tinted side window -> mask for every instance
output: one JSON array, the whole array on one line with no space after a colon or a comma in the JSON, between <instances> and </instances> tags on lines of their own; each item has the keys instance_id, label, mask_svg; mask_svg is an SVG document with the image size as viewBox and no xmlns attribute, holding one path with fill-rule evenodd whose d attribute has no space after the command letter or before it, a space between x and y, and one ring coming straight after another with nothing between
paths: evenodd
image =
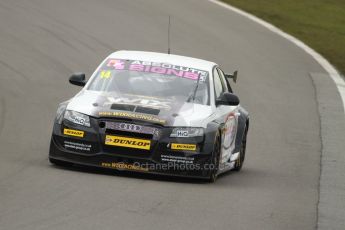
<instances>
[{"instance_id":1,"label":"tinted side window","mask_svg":"<svg viewBox=\"0 0 345 230\"><path fill-rule=\"evenodd\" d=\"M224 93L224 87L217 70L215 68L213 75L214 73L214 82L215 96L216 100L220 96L223 91Z\"/></svg>"},{"instance_id":2,"label":"tinted side window","mask_svg":"<svg viewBox=\"0 0 345 230\"><path fill-rule=\"evenodd\" d=\"M224 91L227 92L228 92L228 89L227 84L225 78L225 76L224 76L222 71L218 68L217 69L218 73L220 78L223 85Z\"/></svg>"},{"instance_id":3,"label":"tinted side window","mask_svg":"<svg viewBox=\"0 0 345 230\"><path fill-rule=\"evenodd\" d=\"M223 71L220 69L218 69L219 74L223 80L223 81L227 87L227 91L231 93L233 93L229 80L230 79L227 79L224 75Z\"/></svg>"}]
</instances>

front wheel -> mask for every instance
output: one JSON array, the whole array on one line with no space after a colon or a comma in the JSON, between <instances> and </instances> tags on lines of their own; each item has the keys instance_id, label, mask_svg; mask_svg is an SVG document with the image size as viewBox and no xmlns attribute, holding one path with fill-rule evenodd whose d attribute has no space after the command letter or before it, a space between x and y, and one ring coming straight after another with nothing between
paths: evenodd
<instances>
[{"instance_id":1,"label":"front wheel","mask_svg":"<svg viewBox=\"0 0 345 230\"><path fill-rule=\"evenodd\" d=\"M238 159L236 160L235 165L233 170L235 171L239 171L241 170L245 159L246 145L247 137L247 133L248 129L246 127L246 130L242 139L241 147Z\"/></svg>"},{"instance_id":2,"label":"front wheel","mask_svg":"<svg viewBox=\"0 0 345 230\"><path fill-rule=\"evenodd\" d=\"M217 174L219 165L220 149L221 145L220 141L220 137L219 134L217 134L215 139L213 152L212 157L211 165L210 166L212 167L210 176L208 180L211 183L215 182L217 178Z\"/></svg>"}]
</instances>

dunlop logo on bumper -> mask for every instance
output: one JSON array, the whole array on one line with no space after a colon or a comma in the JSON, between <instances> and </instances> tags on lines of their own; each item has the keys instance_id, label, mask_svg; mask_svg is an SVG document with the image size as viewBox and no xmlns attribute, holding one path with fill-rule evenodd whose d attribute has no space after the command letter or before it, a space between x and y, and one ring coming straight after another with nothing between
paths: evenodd
<instances>
[{"instance_id":1,"label":"dunlop logo on bumper","mask_svg":"<svg viewBox=\"0 0 345 230\"><path fill-rule=\"evenodd\" d=\"M171 149L178 150L184 150L195 151L196 149L196 144L186 144L172 143L171 145Z\"/></svg>"},{"instance_id":2,"label":"dunlop logo on bumper","mask_svg":"<svg viewBox=\"0 0 345 230\"><path fill-rule=\"evenodd\" d=\"M71 129L67 129L65 128L63 133L65 134L63 135L74 136L79 137L83 137L84 135L84 131L75 130Z\"/></svg>"},{"instance_id":3,"label":"dunlop logo on bumper","mask_svg":"<svg viewBox=\"0 0 345 230\"><path fill-rule=\"evenodd\" d=\"M131 138L116 136L106 135L105 142L106 145L118 146L121 147L134 148L139 149L150 150L150 146L151 142L150 140L145 140L141 139Z\"/></svg>"}]
</instances>

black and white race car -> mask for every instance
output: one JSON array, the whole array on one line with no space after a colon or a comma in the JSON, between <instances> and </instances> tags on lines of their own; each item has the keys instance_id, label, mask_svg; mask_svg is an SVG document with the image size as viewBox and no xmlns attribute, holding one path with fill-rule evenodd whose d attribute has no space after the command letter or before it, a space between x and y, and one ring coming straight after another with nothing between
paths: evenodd
<instances>
[{"instance_id":1,"label":"black and white race car","mask_svg":"<svg viewBox=\"0 0 345 230\"><path fill-rule=\"evenodd\" d=\"M208 61L176 55L149 52L129 51L119 51L111 54L100 65L88 81L85 80L85 74L80 73L72 75L69 80L74 85L83 86L82 90L75 96L69 100L59 105L53 129L50 147L49 158L51 163L62 166L75 164L130 171L198 178L204 178L214 182L219 174L229 170L240 170L244 162L249 119L247 111L239 105L239 98L233 94L229 79L236 81L237 72L231 75L224 74L217 64Z\"/></svg>"}]
</instances>

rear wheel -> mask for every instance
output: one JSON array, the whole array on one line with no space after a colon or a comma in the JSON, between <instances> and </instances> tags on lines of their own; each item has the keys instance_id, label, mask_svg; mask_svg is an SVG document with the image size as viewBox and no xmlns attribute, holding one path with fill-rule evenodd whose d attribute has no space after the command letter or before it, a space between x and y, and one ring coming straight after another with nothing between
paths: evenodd
<instances>
[{"instance_id":1,"label":"rear wheel","mask_svg":"<svg viewBox=\"0 0 345 230\"><path fill-rule=\"evenodd\" d=\"M246 145L247 137L247 133L248 129L246 128L244 135L242 139L241 147L238 159L236 160L235 165L233 170L235 171L239 171L241 170L245 159Z\"/></svg>"},{"instance_id":2,"label":"rear wheel","mask_svg":"<svg viewBox=\"0 0 345 230\"><path fill-rule=\"evenodd\" d=\"M55 165L64 167L68 167L73 166L73 163L63 161L52 158L49 157L49 162Z\"/></svg>"},{"instance_id":3,"label":"rear wheel","mask_svg":"<svg viewBox=\"0 0 345 230\"><path fill-rule=\"evenodd\" d=\"M213 152L212 156L212 160L210 166L211 168L212 166L211 173L210 177L208 181L211 183L215 182L217 178L218 167L219 165L220 149L221 145L220 141L220 137L219 134L217 134L215 139Z\"/></svg>"}]
</instances>

